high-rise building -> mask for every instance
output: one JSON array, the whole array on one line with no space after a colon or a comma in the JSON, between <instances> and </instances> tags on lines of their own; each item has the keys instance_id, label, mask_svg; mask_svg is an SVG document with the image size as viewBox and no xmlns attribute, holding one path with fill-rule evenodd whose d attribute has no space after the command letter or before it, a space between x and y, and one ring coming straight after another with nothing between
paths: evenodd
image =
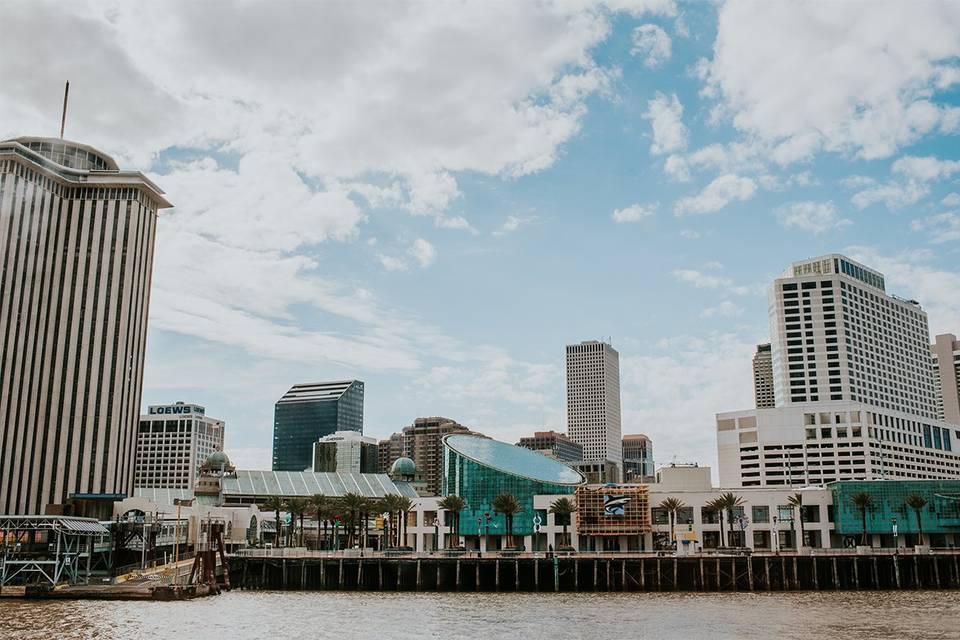
<instances>
[{"instance_id":1,"label":"high-rise building","mask_svg":"<svg viewBox=\"0 0 960 640\"><path fill-rule=\"evenodd\" d=\"M140 416L137 438L134 486L138 488L166 488L193 489L196 484L201 466L212 453L224 450L224 422L206 415L204 406L176 401L173 405L153 405L148 407L147 414Z\"/></svg>"},{"instance_id":2,"label":"high-rise building","mask_svg":"<svg viewBox=\"0 0 960 640\"><path fill-rule=\"evenodd\" d=\"M404 438L402 432L392 434L389 438L378 441L378 473L389 473L393 462L400 458L405 456L404 451Z\"/></svg>"},{"instance_id":3,"label":"high-rise building","mask_svg":"<svg viewBox=\"0 0 960 640\"><path fill-rule=\"evenodd\" d=\"M770 408L775 406L775 400L773 374L771 345L767 343L758 345L753 360L753 371L756 408Z\"/></svg>"},{"instance_id":4,"label":"high-rise building","mask_svg":"<svg viewBox=\"0 0 960 640\"><path fill-rule=\"evenodd\" d=\"M956 425L960 425L960 341L952 334L937 335L932 346L933 363L936 394L936 409L938 418Z\"/></svg>"},{"instance_id":5,"label":"high-rise building","mask_svg":"<svg viewBox=\"0 0 960 640\"><path fill-rule=\"evenodd\" d=\"M886 478L940 479L960 477L960 453L954 453L954 443L960 441L960 430L938 419L927 316L917 302L886 294L884 275L839 254L794 263L771 287L769 310L776 407L718 414L716 420L721 487L818 484L836 480Z\"/></svg>"},{"instance_id":6,"label":"high-rise building","mask_svg":"<svg viewBox=\"0 0 960 640\"><path fill-rule=\"evenodd\" d=\"M313 446L320 438L338 431L363 431L363 417L364 383L358 380L298 384L292 387L275 405L272 467L274 471L302 471L311 469L313 461Z\"/></svg>"},{"instance_id":7,"label":"high-rise building","mask_svg":"<svg viewBox=\"0 0 960 640\"><path fill-rule=\"evenodd\" d=\"M75 495L90 500L133 494L134 456L142 380L157 211L170 206L160 189L139 171L121 171L113 159L92 147L60 139L26 137L0 142L0 513L39 513L58 510Z\"/></svg>"},{"instance_id":8,"label":"high-rise building","mask_svg":"<svg viewBox=\"0 0 960 640\"><path fill-rule=\"evenodd\" d=\"M936 418L934 384L930 365L929 330L926 314L917 302L886 294L884 275L843 256L835 254L795 263L770 288L769 311L776 406L828 400L844 400L869 403L880 408L931 418Z\"/></svg>"},{"instance_id":9,"label":"high-rise building","mask_svg":"<svg viewBox=\"0 0 960 640\"><path fill-rule=\"evenodd\" d=\"M583 447L573 441L565 434L550 430L534 432L533 436L523 437L518 441L517 446L533 450L552 458L562 461L579 461L583 459Z\"/></svg>"},{"instance_id":10,"label":"high-rise building","mask_svg":"<svg viewBox=\"0 0 960 640\"><path fill-rule=\"evenodd\" d=\"M645 434L629 434L622 437L623 463L624 472L623 476L624 482L651 482L654 476L654 465L652 441Z\"/></svg>"},{"instance_id":11,"label":"high-rise building","mask_svg":"<svg viewBox=\"0 0 960 640\"><path fill-rule=\"evenodd\" d=\"M314 443L312 472L365 473L374 474L378 472L378 447L376 439L363 435L355 431L341 431L322 437L318 442Z\"/></svg>"},{"instance_id":12,"label":"high-rise building","mask_svg":"<svg viewBox=\"0 0 960 640\"><path fill-rule=\"evenodd\" d=\"M568 436L584 448L584 461L610 461L620 471L622 460L621 405L620 401L619 354L610 344L598 341L587 341L566 346L567 410ZM614 482L620 478L608 478Z\"/></svg>"},{"instance_id":13,"label":"high-rise building","mask_svg":"<svg viewBox=\"0 0 960 640\"><path fill-rule=\"evenodd\" d=\"M439 495L442 488L444 454L442 440L443 436L454 433L487 437L473 431L451 419L443 417L425 417L415 419L414 424L404 427L400 434L394 434L389 440L381 441L380 472L388 471L395 460L401 457L410 458L416 464L416 480L422 484L427 495ZM398 453L395 444L401 442L403 447Z\"/></svg>"}]
</instances>

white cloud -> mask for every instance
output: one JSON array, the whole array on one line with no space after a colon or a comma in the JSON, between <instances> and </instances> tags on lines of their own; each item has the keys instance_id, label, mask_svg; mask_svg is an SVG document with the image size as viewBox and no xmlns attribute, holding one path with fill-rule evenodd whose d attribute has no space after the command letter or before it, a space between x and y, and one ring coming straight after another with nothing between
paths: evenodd
<instances>
[{"instance_id":1,"label":"white cloud","mask_svg":"<svg viewBox=\"0 0 960 640\"><path fill-rule=\"evenodd\" d=\"M500 236L515 232L522 227L530 224L537 220L537 216L527 216L509 215L500 227L492 233L495 235Z\"/></svg>"},{"instance_id":2,"label":"white cloud","mask_svg":"<svg viewBox=\"0 0 960 640\"><path fill-rule=\"evenodd\" d=\"M655 442L656 461L658 465L668 463L675 455L680 462L695 462L712 465L716 459L715 413L753 407L751 360L757 342L763 340L763 334L750 341L732 334L711 333L705 336L681 336L660 342L656 347L637 354L621 353L623 412L624 429L632 428L645 433Z\"/></svg>"},{"instance_id":3,"label":"white cloud","mask_svg":"<svg viewBox=\"0 0 960 640\"><path fill-rule=\"evenodd\" d=\"M944 205L950 207L960 206L960 193L953 192L944 197L941 202Z\"/></svg>"},{"instance_id":4,"label":"white cloud","mask_svg":"<svg viewBox=\"0 0 960 640\"><path fill-rule=\"evenodd\" d=\"M664 164L664 173L671 179L678 182L685 182L691 179L688 162L682 155L669 155Z\"/></svg>"},{"instance_id":5,"label":"white cloud","mask_svg":"<svg viewBox=\"0 0 960 640\"><path fill-rule=\"evenodd\" d=\"M672 271L674 277L679 281L693 286L699 289L705 289L724 290L734 294L743 296L757 293L760 289L756 287L741 285L737 285L731 278L704 273L698 270L690 269L681 269Z\"/></svg>"},{"instance_id":6,"label":"white cloud","mask_svg":"<svg viewBox=\"0 0 960 640\"><path fill-rule=\"evenodd\" d=\"M408 265L403 259L383 254L378 254L377 257L384 269L388 271L404 271L408 269Z\"/></svg>"},{"instance_id":7,"label":"white cloud","mask_svg":"<svg viewBox=\"0 0 960 640\"><path fill-rule=\"evenodd\" d=\"M651 122L653 137L653 142L650 149L651 153L658 155L680 151L686 148L687 144L688 132L682 121L683 107L675 94L669 97L658 91L652 100L648 101L648 109L643 117Z\"/></svg>"},{"instance_id":8,"label":"white cloud","mask_svg":"<svg viewBox=\"0 0 960 640\"><path fill-rule=\"evenodd\" d=\"M742 315L743 311L743 308L729 301L724 301L717 306L705 308L700 314L700 317L706 319L717 317L733 317Z\"/></svg>"},{"instance_id":9,"label":"white cloud","mask_svg":"<svg viewBox=\"0 0 960 640\"><path fill-rule=\"evenodd\" d=\"M895 161L890 168L896 179L883 183L877 183L871 179L860 176L852 176L843 182L844 186L857 185L866 185L864 189L856 193L851 199L854 205L861 209L881 201L890 209L897 209L914 204L927 196L930 191L929 182L945 179L960 171L960 161L941 160L935 157L904 156Z\"/></svg>"},{"instance_id":10,"label":"white cloud","mask_svg":"<svg viewBox=\"0 0 960 640\"><path fill-rule=\"evenodd\" d=\"M689 229L685 229L680 231L680 236L685 239L699 239L702 235L697 231Z\"/></svg>"},{"instance_id":11,"label":"white cloud","mask_svg":"<svg viewBox=\"0 0 960 640\"><path fill-rule=\"evenodd\" d=\"M450 217L446 216L439 216L435 218L435 224L438 228L464 230L476 235L478 232L470 223L467 219L461 216L454 216Z\"/></svg>"},{"instance_id":12,"label":"white cloud","mask_svg":"<svg viewBox=\"0 0 960 640\"><path fill-rule=\"evenodd\" d=\"M747 0L732 0L721 7L713 57L704 67L705 96L715 98L740 132L774 146L770 157L783 164L808 158L820 150L848 151L867 159L888 156L926 134L938 131L949 132L957 128L957 108L938 103L933 89L948 89L957 83L956 57L960 55L960 5L951 1L912 3L884 0L868 3L851 2L819 3L787 2L758 3Z\"/></svg>"},{"instance_id":13,"label":"white cloud","mask_svg":"<svg viewBox=\"0 0 960 640\"><path fill-rule=\"evenodd\" d=\"M960 213L954 212L946 212L944 213L912 221L911 228L915 231L923 231L929 234L931 243L938 244L953 241L960 240Z\"/></svg>"},{"instance_id":14,"label":"white cloud","mask_svg":"<svg viewBox=\"0 0 960 640\"><path fill-rule=\"evenodd\" d=\"M630 222L638 222L653 215L659 206L659 203L647 204L636 203L622 209L616 209L611 216L614 221L619 223Z\"/></svg>"},{"instance_id":15,"label":"white cloud","mask_svg":"<svg viewBox=\"0 0 960 640\"><path fill-rule=\"evenodd\" d=\"M756 191L756 184L752 179L731 174L727 174L718 177L705 187L698 195L679 199L674 206L674 211L677 216L689 214L701 214L715 212L723 208L732 201L746 201L753 197Z\"/></svg>"},{"instance_id":16,"label":"white cloud","mask_svg":"<svg viewBox=\"0 0 960 640\"><path fill-rule=\"evenodd\" d=\"M408 254L418 263L421 268L425 268L429 266L435 261L437 253L435 247L429 242L422 238L417 238L411 245L408 250Z\"/></svg>"},{"instance_id":17,"label":"white cloud","mask_svg":"<svg viewBox=\"0 0 960 640\"><path fill-rule=\"evenodd\" d=\"M671 40L669 36L660 26L651 23L638 26L632 31L633 46L631 50L632 55L643 57L645 66L653 68L661 65L671 57Z\"/></svg>"},{"instance_id":18,"label":"white cloud","mask_svg":"<svg viewBox=\"0 0 960 640\"><path fill-rule=\"evenodd\" d=\"M853 223L848 219L838 219L836 207L832 201L822 202L803 201L787 203L776 210L776 215L780 223L787 228L796 228L816 234L820 234L830 230L843 228Z\"/></svg>"}]
</instances>

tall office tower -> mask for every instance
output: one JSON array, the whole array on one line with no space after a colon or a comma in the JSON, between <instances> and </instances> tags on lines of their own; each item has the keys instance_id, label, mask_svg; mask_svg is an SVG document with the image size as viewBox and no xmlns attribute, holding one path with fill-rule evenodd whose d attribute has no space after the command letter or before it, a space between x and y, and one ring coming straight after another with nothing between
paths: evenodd
<instances>
[{"instance_id":1,"label":"tall office tower","mask_svg":"<svg viewBox=\"0 0 960 640\"><path fill-rule=\"evenodd\" d=\"M394 461L401 457L405 457L404 448L404 439L402 433L394 433L389 438L378 441L378 473L388 473Z\"/></svg>"},{"instance_id":2,"label":"tall office tower","mask_svg":"<svg viewBox=\"0 0 960 640\"><path fill-rule=\"evenodd\" d=\"M362 435L355 431L341 431L323 437L314 444L312 472L328 472L373 474L378 472L378 447L376 439Z\"/></svg>"},{"instance_id":3,"label":"tall office tower","mask_svg":"<svg viewBox=\"0 0 960 640\"><path fill-rule=\"evenodd\" d=\"M272 470L277 471L302 471L311 469L313 461L313 446L320 438L338 431L363 431L363 417L364 383L358 380L338 381L294 385L275 405Z\"/></svg>"},{"instance_id":4,"label":"tall office tower","mask_svg":"<svg viewBox=\"0 0 960 640\"><path fill-rule=\"evenodd\" d=\"M400 434L394 434L389 440L381 441L380 472L387 472L398 457L406 457L412 459L416 466L416 480L423 483L427 495L439 495L442 488L443 476L444 453L442 439L445 435L453 433L486 437L451 419L443 417L425 417L415 419L412 425L404 427ZM394 444L400 441L401 447L399 452ZM388 455L381 454L386 450Z\"/></svg>"},{"instance_id":5,"label":"tall office tower","mask_svg":"<svg viewBox=\"0 0 960 640\"><path fill-rule=\"evenodd\" d=\"M609 460L621 471L622 455L621 411L619 373L619 353L609 344L597 341L588 341L566 346L567 407L568 436L584 448L584 459L590 461ZM614 482L620 478L608 478Z\"/></svg>"},{"instance_id":6,"label":"tall office tower","mask_svg":"<svg viewBox=\"0 0 960 640\"><path fill-rule=\"evenodd\" d=\"M756 408L770 408L775 406L775 400L773 374L771 344L759 344L753 359L753 368L754 384Z\"/></svg>"},{"instance_id":7,"label":"tall office tower","mask_svg":"<svg viewBox=\"0 0 960 640\"><path fill-rule=\"evenodd\" d=\"M651 482L654 476L654 465L652 441L645 434L629 434L623 436L622 442L624 475L624 482Z\"/></svg>"},{"instance_id":8,"label":"tall office tower","mask_svg":"<svg viewBox=\"0 0 960 640\"><path fill-rule=\"evenodd\" d=\"M170 205L159 188L138 171L121 171L112 158L86 145L49 138L23 137L0 142L0 431L0 513L39 513L57 511L73 497L96 500L134 491L134 455L141 389L157 211Z\"/></svg>"},{"instance_id":9,"label":"tall office tower","mask_svg":"<svg viewBox=\"0 0 960 640\"><path fill-rule=\"evenodd\" d=\"M148 407L147 414L140 416L137 438L134 485L138 488L160 488L193 489L196 484L201 466L212 453L224 450L224 421L206 416L204 407L194 404L177 402L171 405L153 405Z\"/></svg>"},{"instance_id":10,"label":"tall office tower","mask_svg":"<svg viewBox=\"0 0 960 640\"><path fill-rule=\"evenodd\" d=\"M533 436L523 437L518 441L517 446L533 450L547 456L565 462L583 460L583 447L572 440L565 434L550 430L552 431L535 431Z\"/></svg>"},{"instance_id":11,"label":"tall office tower","mask_svg":"<svg viewBox=\"0 0 960 640\"><path fill-rule=\"evenodd\" d=\"M886 294L884 275L839 254L794 263L771 286L769 310L776 407L718 414L716 423L721 487L814 484L846 479L907 478L927 479L960 477L960 454L953 452L960 430L937 418L937 405L927 317L917 302Z\"/></svg>"},{"instance_id":12,"label":"tall office tower","mask_svg":"<svg viewBox=\"0 0 960 640\"><path fill-rule=\"evenodd\" d=\"M937 410L938 418L956 425L960 425L960 344L954 334L937 335L931 348L933 357Z\"/></svg>"}]
</instances>

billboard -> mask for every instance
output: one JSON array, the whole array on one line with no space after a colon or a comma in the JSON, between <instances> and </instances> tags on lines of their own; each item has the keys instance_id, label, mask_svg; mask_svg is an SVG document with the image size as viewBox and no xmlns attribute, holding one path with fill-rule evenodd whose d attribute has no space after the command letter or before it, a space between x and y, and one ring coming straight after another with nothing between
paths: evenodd
<instances>
[{"instance_id":1,"label":"billboard","mask_svg":"<svg viewBox=\"0 0 960 640\"><path fill-rule=\"evenodd\" d=\"M630 501L630 498L624 495L614 495L606 494L603 496L604 500L604 516L624 516L626 504Z\"/></svg>"}]
</instances>

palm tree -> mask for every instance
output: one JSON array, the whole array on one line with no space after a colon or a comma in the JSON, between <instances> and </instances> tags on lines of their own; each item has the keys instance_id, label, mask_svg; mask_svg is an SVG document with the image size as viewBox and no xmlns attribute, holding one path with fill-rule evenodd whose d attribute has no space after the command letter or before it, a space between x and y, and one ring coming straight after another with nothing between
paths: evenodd
<instances>
[{"instance_id":1,"label":"palm tree","mask_svg":"<svg viewBox=\"0 0 960 640\"><path fill-rule=\"evenodd\" d=\"M447 523L450 534L445 542L445 547L449 548L451 539L457 543L455 546L459 547L459 516L466 505L465 501L459 496L451 494L445 497L438 502L438 506L446 511L450 516L450 522Z\"/></svg>"},{"instance_id":2,"label":"palm tree","mask_svg":"<svg viewBox=\"0 0 960 640\"><path fill-rule=\"evenodd\" d=\"M340 500L340 504L345 514L345 524L348 530L348 537L347 546L352 548L356 537L356 532L359 521L360 514L365 510L365 499L362 495L348 491Z\"/></svg>"},{"instance_id":3,"label":"palm tree","mask_svg":"<svg viewBox=\"0 0 960 640\"><path fill-rule=\"evenodd\" d=\"M401 497L396 494L387 494L380 502L380 507L383 513L388 515L385 525L385 530L384 535L386 547L394 547L394 542L393 536L395 528L394 523L395 515L400 509L398 501Z\"/></svg>"},{"instance_id":4,"label":"palm tree","mask_svg":"<svg viewBox=\"0 0 960 640\"><path fill-rule=\"evenodd\" d=\"M862 543L865 547L868 543L866 517L867 509L873 506L873 501L872 495L866 492L858 492L851 497L852 504L860 509L862 526Z\"/></svg>"},{"instance_id":5,"label":"palm tree","mask_svg":"<svg viewBox=\"0 0 960 640\"><path fill-rule=\"evenodd\" d=\"M403 496L398 496L397 504L398 512L398 538L400 543L399 546L406 547L405 533L407 513L413 508L413 503L410 498Z\"/></svg>"},{"instance_id":6,"label":"palm tree","mask_svg":"<svg viewBox=\"0 0 960 640\"><path fill-rule=\"evenodd\" d=\"M906 498L905 503L908 507L914 509L916 515L918 530L919 544L923 545L923 536L921 516L921 511L927 504L927 500L918 494L911 494Z\"/></svg>"},{"instance_id":7,"label":"palm tree","mask_svg":"<svg viewBox=\"0 0 960 640\"><path fill-rule=\"evenodd\" d=\"M671 497L662 501L658 506L669 514L670 532L670 541L671 547L675 542L675 524L679 510L685 506L683 502L677 498Z\"/></svg>"},{"instance_id":8,"label":"palm tree","mask_svg":"<svg viewBox=\"0 0 960 640\"><path fill-rule=\"evenodd\" d=\"M318 493L309 498L309 505L317 522L317 548L320 549L322 545L322 535L326 535L327 524L330 513L332 502L330 498L320 493Z\"/></svg>"},{"instance_id":9,"label":"palm tree","mask_svg":"<svg viewBox=\"0 0 960 640\"><path fill-rule=\"evenodd\" d=\"M733 509L741 506L745 503L742 498L732 492L728 492L720 495L718 505L721 509L725 509L728 517L727 519L732 533L733 521ZM721 516L721 535L723 531L723 524L722 513ZM729 540L726 540L726 544L729 545Z\"/></svg>"},{"instance_id":10,"label":"palm tree","mask_svg":"<svg viewBox=\"0 0 960 640\"><path fill-rule=\"evenodd\" d=\"M503 492L495 497L491 502L491 506L494 511L504 514L506 522L506 528L508 546L513 547L513 536L512 532L514 515L522 510L522 506L514 495L508 492Z\"/></svg>"},{"instance_id":11,"label":"palm tree","mask_svg":"<svg viewBox=\"0 0 960 640\"><path fill-rule=\"evenodd\" d=\"M264 511L274 511L275 513L276 530L275 539L275 547L282 547L282 526L279 513L287 507L283 499L279 496L270 496L261 507Z\"/></svg>"},{"instance_id":12,"label":"palm tree","mask_svg":"<svg viewBox=\"0 0 960 640\"><path fill-rule=\"evenodd\" d=\"M795 546L799 550L800 546L803 546L804 539L803 516L802 492L797 492L788 497L787 501L790 506L799 513L799 526L800 538L796 542Z\"/></svg>"},{"instance_id":13,"label":"palm tree","mask_svg":"<svg viewBox=\"0 0 960 640\"><path fill-rule=\"evenodd\" d=\"M720 542L718 546L724 546L724 519L723 514L724 506L721 502L721 498L715 498L715 499L708 501L705 506L707 510L716 513L717 515L720 526Z\"/></svg>"},{"instance_id":14,"label":"palm tree","mask_svg":"<svg viewBox=\"0 0 960 640\"><path fill-rule=\"evenodd\" d=\"M559 521L562 526L562 533L563 541L566 542L566 546L571 546L568 539L567 528L570 523L571 515L578 510L576 505L573 501L566 497L561 497L554 501L550 506L548 511L555 515L555 520Z\"/></svg>"},{"instance_id":15,"label":"palm tree","mask_svg":"<svg viewBox=\"0 0 960 640\"><path fill-rule=\"evenodd\" d=\"M291 516L291 528L289 535L292 544L295 532L294 527L294 523L299 519L300 535L298 546L303 546L303 524L304 518L309 506L308 500L301 498L291 498L287 503L287 509Z\"/></svg>"}]
</instances>

